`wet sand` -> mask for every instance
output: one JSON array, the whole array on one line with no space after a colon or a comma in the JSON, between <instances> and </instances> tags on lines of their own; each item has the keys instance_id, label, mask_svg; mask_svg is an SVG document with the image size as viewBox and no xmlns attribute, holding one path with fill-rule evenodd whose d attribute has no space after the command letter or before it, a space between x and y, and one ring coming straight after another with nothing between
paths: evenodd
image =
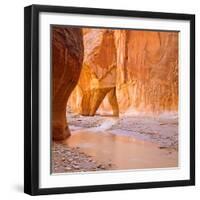
<instances>
[{"instance_id":1,"label":"wet sand","mask_svg":"<svg viewBox=\"0 0 200 200\"><path fill-rule=\"evenodd\" d=\"M78 115L68 114L68 123L71 131L75 131L79 130L93 132L108 132L117 135L129 136L139 140L153 143L157 145L161 148L170 148L178 151L178 118L177 114L169 114L157 116L145 116L140 115L130 116L123 116L117 117L97 115L92 117L87 117Z\"/></svg>"},{"instance_id":2,"label":"wet sand","mask_svg":"<svg viewBox=\"0 0 200 200\"><path fill-rule=\"evenodd\" d=\"M95 159L96 161L105 165L108 163L112 163L112 167L110 169L116 170L131 169L161 168L176 167L178 166L178 156L176 151L163 149L157 145L143 141L137 140L132 137L116 135L108 133L96 132L95 133L91 132L83 132L85 131L74 131L69 139L65 141L65 144L70 147L79 147L80 150Z\"/></svg>"},{"instance_id":3,"label":"wet sand","mask_svg":"<svg viewBox=\"0 0 200 200\"><path fill-rule=\"evenodd\" d=\"M107 163L106 165L99 163L92 157L81 151L79 147L70 147L67 145L62 143L54 142L52 144L52 164L51 169L52 173L59 173L78 172L86 172L91 171L106 170L110 169L112 165L111 163Z\"/></svg>"},{"instance_id":4,"label":"wet sand","mask_svg":"<svg viewBox=\"0 0 200 200\"><path fill-rule=\"evenodd\" d=\"M55 173L82 172L112 170L142 169L163 168L167 168L178 167L178 120L177 115L167 115L157 117L141 116L123 116L117 117L97 115L93 117L86 117L78 115L72 113L68 113L68 122L72 135L66 140L61 143L54 143L52 150L52 172Z\"/></svg>"}]
</instances>

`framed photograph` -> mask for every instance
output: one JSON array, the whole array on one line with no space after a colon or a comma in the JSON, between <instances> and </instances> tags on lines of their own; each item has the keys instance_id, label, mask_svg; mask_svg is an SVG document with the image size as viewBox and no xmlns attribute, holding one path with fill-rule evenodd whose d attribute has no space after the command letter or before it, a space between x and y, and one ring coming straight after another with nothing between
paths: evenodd
<instances>
[{"instance_id":1,"label":"framed photograph","mask_svg":"<svg viewBox=\"0 0 200 200\"><path fill-rule=\"evenodd\" d=\"M24 138L24 192L32 195L85 192L132 189L180 186L195 185L195 16L191 14L184 14L103 9L36 5L25 7L25 22L24 26L25 44L25 78L24 85L25 89Z\"/></svg>"}]
</instances>

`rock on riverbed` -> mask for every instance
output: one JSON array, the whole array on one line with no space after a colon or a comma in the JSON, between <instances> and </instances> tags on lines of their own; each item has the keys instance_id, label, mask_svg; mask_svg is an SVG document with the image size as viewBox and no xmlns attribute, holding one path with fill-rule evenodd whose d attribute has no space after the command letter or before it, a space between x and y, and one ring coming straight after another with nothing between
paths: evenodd
<instances>
[{"instance_id":1,"label":"rock on riverbed","mask_svg":"<svg viewBox=\"0 0 200 200\"><path fill-rule=\"evenodd\" d=\"M171 114L167 113L166 115L151 116L141 115L133 115L131 116L121 115L117 118L118 117L112 117L106 116L96 115L92 117L87 117L73 114L69 112L68 116L68 120L69 126L71 131L84 130L90 130L94 132L105 131L115 135L122 135L132 137L139 140L143 141L147 141L158 145L162 149L168 149L178 151L178 118L177 114Z\"/></svg>"},{"instance_id":2,"label":"rock on riverbed","mask_svg":"<svg viewBox=\"0 0 200 200\"><path fill-rule=\"evenodd\" d=\"M111 164L106 165L101 163L97 163L94 159L94 158L80 151L78 147L75 148L69 147L65 144L54 142L52 144L52 173L57 173L76 172L80 172L106 170L110 169L113 165Z\"/></svg>"}]
</instances>

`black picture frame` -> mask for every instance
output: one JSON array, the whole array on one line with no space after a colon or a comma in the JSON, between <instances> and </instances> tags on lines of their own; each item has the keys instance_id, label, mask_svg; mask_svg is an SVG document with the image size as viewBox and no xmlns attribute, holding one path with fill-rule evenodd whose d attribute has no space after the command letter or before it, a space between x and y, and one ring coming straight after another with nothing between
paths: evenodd
<instances>
[{"instance_id":1,"label":"black picture frame","mask_svg":"<svg viewBox=\"0 0 200 200\"><path fill-rule=\"evenodd\" d=\"M195 185L195 15L189 14L182 14L168 13L119 10L103 9L92 8L72 7L53 6L41 5L33 5L25 7L24 12L24 192L31 195L59 194L62 193L93 192L98 191L121 190L131 189L154 188L181 186ZM133 183L121 184L97 185L89 186L53 188L39 188L39 12L60 13L67 13L86 14L95 15L114 16L149 18L159 19L182 20L188 20L190 24L190 179L188 180L167 181L155 182Z\"/></svg>"}]
</instances>

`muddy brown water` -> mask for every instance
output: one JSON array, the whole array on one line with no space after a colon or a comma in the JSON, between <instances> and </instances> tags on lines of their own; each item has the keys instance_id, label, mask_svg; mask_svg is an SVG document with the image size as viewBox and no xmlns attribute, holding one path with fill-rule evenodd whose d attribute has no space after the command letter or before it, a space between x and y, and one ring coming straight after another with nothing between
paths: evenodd
<instances>
[{"instance_id":1,"label":"muddy brown water","mask_svg":"<svg viewBox=\"0 0 200 200\"><path fill-rule=\"evenodd\" d=\"M64 143L71 147L79 147L81 151L93 157L97 161L104 164L112 163L112 170L135 169L160 168L178 167L178 154L176 151L172 151L161 149L155 144L144 141L141 141L129 136L125 136L117 135L106 132L95 132L80 130L73 132L71 137L67 139Z\"/></svg>"}]
</instances>

